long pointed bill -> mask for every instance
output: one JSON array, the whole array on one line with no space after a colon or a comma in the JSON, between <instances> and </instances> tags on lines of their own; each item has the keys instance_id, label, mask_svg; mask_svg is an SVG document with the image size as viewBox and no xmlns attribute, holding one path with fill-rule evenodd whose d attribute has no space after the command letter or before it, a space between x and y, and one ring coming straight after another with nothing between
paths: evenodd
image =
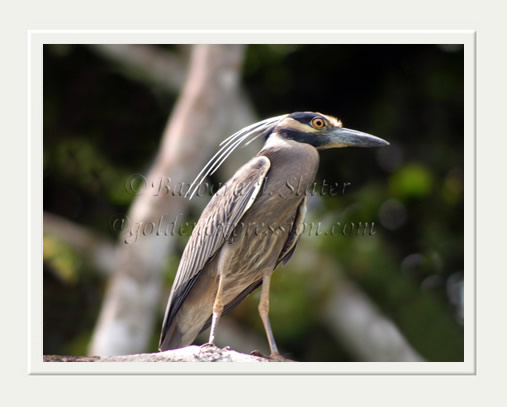
<instances>
[{"instance_id":1,"label":"long pointed bill","mask_svg":"<svg viewBox=\"0 0 507 407\"><path fill-rule=\"evenodd\" d=\"M389 145L390 143L382 139L366 133L350 129L337 127L330 131L327 135L330 142L320 148L357 147L381 147Z\"/></svg>"}]
</instances>

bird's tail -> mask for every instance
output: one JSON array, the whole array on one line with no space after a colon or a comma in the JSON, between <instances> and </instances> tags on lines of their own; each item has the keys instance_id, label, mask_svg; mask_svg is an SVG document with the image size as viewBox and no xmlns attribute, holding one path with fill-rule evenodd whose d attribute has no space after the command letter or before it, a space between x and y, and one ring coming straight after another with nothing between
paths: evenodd
<instances>
[{"instance_id":1,"label":"bird's tail","mask_svg":"<svg viewBox=\"0 0 507 407\"><path fill-rule=\"evenodd\" d=\"M164 326L162 330L160 339L159 344L159 351L163 351L183 347L189 345L182 342L182 335L178 328L177 329L177 324L174 323L167 327Z\"/></svg>"}]
</instances>

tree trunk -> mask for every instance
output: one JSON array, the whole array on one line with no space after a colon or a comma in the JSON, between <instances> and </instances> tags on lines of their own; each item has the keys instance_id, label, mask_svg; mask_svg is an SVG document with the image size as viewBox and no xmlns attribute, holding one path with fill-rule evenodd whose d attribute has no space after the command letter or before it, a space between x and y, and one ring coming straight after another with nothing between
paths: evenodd
<instances>
[{"instance_id":1,"label":"tree trunk","mask_svg":"<svg viewBox=\"0 0 507 407\"><path fill-rule=\"evenodd\" d=\"M89 349L89 355L125 355L144 351L152 334L160 300L162 282L161 273L175 240L169 223L182 218L186 212L188 200L167 190L166 185L176 186L179 182L189 184L207 160L210 153L224 136L223 131L232 97L237 91L240 70L245 47L234 45L198 45L193 48L186 83L165 130L158 155L147 177L146 188L137 197L131 207L117 248L115 269L105 295L104 301Z\"/></svg>"}]
</instances>

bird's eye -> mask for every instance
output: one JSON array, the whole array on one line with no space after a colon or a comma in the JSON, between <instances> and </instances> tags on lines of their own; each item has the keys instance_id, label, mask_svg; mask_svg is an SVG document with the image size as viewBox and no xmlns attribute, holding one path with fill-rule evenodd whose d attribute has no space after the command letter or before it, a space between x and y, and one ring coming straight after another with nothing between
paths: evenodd
<instances>
[{"instance_id":1,"label":"bird's eye","mask_svg":"<svg viewBox=\"0 0 507 407\"><path fill-rule=\"evenodd\" d=\"M319 129L323 128L325 124L324 120L318 117L315 118L311 120L313 121L311 123L314 128Z\"/></svg>"}]
</instances>

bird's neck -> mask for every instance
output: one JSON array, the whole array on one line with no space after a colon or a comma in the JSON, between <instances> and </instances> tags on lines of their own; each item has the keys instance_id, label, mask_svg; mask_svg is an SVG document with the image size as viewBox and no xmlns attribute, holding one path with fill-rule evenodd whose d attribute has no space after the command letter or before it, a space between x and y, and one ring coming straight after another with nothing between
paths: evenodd
<instances>
[{"instance_id":1,"label":"bird's neck","mask_svg":"<svg viewBox=\"0 0 507 407\"><path fill-rule=\"evenodd\" d=\"M269 149L273 149L290 148L295 147L298 143L292 140L287 139L282 137L277 133L273 132L267 139L263 147L263 150Z\"/></svg>"},{"instance_id":2,"label":"bird's neck","mask_svg":"<svg viewBox=\"0 0 507 407\"><path fill-rule=\"evenodd\" d=\"M265 156L271 161L271 168L268 177L284 180L290 177L295 177L302 178L304 184L313 182L319 165L319 153L312 145L282 138L278 134L274 133L269 137L261 151L256 155L261 156Z\"/></svg>"}]
</instances>

